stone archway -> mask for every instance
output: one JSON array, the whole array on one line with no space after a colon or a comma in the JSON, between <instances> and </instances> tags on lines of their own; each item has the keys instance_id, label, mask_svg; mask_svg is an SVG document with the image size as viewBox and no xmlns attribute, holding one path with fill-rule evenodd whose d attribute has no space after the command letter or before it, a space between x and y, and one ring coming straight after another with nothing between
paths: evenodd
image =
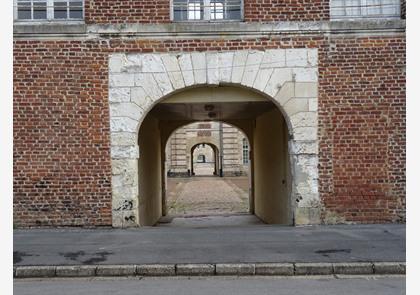
<instances>
[{"instance_id":1,"label":"stone archway","mask_svg":"<svg viewBox=\"0 0 420 295\"><path fill-rule=\"evenodd\" d=\"M217 142L215 138L208 136L203 136L199 137L189 138L186 144L186 155L190 155L190 157L189 162L191 175L194 175L193 166L193 158L192 160L193 149L200 144L207 144L213 149L215 162L215 175L217 175L220 165L219 160L220 162L219 155L220 147L218 142Z\"/></svg>"},{"instance_id":2,"label":"stone archway","mask_svg":"<svg viewBox=\"0 0 420 295\"><path fill-rule=\"evenodd\" d=\"M220 149L216 144L204 141L196 144L191 147L189 151L190 157L190 169L191 176L195 176L194 159L194 152L196 148L200 145L207 145L211 148L213 152L214 166L213 175L219 175L219 169L220 165L219 160L220 162L219 151Z\"/></svg>"},{"instance_id":3,"label":"stone archway","mask_svg":"<svg viewBox=\"0 0 420 295\"><path fill-rule=\"evenodd\" d=\"M250 89L263 95L274 103L282 113L288 126L289 138L289 150L292 178L292 199L296 201L293 214L295 224L319 224L320 202L318 188L318 143L317 139L318 125L317 107L318 103L318 58L317 49L274 49L276 50L257 51L249 50L217 52L135 54L116 53L109 57L109 90L112 170L113 226L118 227L138 226L138 162L139 152L137 135L141 124L147 114L156 104L172 94L191 87L204 86L231 85Z\"/></svg>"}]
</instances>

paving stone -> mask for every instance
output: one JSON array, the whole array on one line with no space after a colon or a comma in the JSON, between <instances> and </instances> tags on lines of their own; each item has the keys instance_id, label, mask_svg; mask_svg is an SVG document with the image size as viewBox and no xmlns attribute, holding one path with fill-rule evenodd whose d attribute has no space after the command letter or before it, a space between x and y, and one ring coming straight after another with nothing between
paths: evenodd
<instances>
[{"instance_id":1,"label":"paving stone","mask_svg":"<svg viewBox=\"0 0 420 295\"><path fill-rule=\"evenodd\" d=\"M97 267L97 272L96 272L98 276L132 276L136 274L136 266L134 265L101 265Z\"/></svg>"},{"instance_id":2,"label":"paving stone","mask_svg":"<svg viewBox=\"0 0 420 295\"><path fill-rule=\"evenodd\" d=\"M55 275L56 268L53 266L24 266L20 267L16 267L16 277L19 278L40 277L54 277Z\"/></svg>"},{"instance_id":3,"label":"paving stone","mask_svg":"<svg viewBox=\"0 0 420 295\"><path fill-rule=\"evenodd\" d=\"M201 276L210 275L214 275L215 273L215 265L211 264L180 264L176 265L176 274L179 275L190 276L197 275Z\"/></svg>"},{"instance_id":4,"label":"paving stone","mask_svg":"<svg viewBox=\"0 0 420 295\"><path fill-rule=\"evenodd\" d=\"M289 263L259 263L255 265L255 274L258 275L279 275L292 276L294 273L294 268L293 264Z\"/></svg>"},{"instance_id":5,"label":"paving stone","mask_svg":"<svg viewBox=\"0 0 420 295\"><path fill-rule=\"evenodd\" d=\"M358 263L333 263L334 274L352 274L356 275L371 274L373 273L373 265L370 263L362 263L356 262Z\"/></svg>"},{"instance_id":6,"label":"paving stone","mask_svg":"<svg viewBox=\"0 0 420 295\"><path fill-rule=\"evenodd\" d=\"M138 265L137 268L136 272L138 275L145 276L175 276L176 272L175 271L175 265L173 264L152 264L150 265Z\"/></svg>"},{"instance_id":7,"label":"paving stone","mask_svg":"<svg viewBox=\"0 0 420 295\"><path fill-rule=\"evenodd\" d=\"M333 265L330 263L295 263L295 274L298 275L328 275L333 274Z\"/></svg>"},{"instance_id":8,"label":"paving stone","mask_svg":"<svg viewBox=\"0 0 420 295\"><path fill-rule=\"evenodd\" d=\"M255 264L216 264L216 274L219 275L254 275L255 273Z\"/></svg>"},{"instance_id":9,"label":"paving stone","mask_svg":"<svg viewBox=\"0 0 420 295\"><path fill-rule=\"evenodd\" d=\"M90 266L84 265L82 266L57 266L56 269L56 276L59 277L88 277L95 276L96 274L96 270L97 266Z\"/></svg>"},{"instance_id":10,"label":"paving stone","mask_svg":"<svg viewBox=\"0 0 420 295\"><path fill-rule=\"evenodd\" d=\"M377 274L405 274L406 272L406 264L401 262L376 262L378 263L374 263L374 273Z\"/></svg>"}]
</instances>

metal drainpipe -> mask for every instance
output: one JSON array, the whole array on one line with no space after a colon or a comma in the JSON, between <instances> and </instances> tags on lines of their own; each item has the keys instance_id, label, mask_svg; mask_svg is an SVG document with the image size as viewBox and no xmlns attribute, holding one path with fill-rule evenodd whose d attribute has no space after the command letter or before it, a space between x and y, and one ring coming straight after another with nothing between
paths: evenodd
<instances>
[{"instance_id":1,"label":"metal drainpipe","mask_svg":"<svg viewBox=\"0 0 420 295\"><path fill-rule=\"evenodd\" d=\"M220 155L220 159L219 176L222 177L223 177L223 125L222 127L223 123L221 122L219 122L219 138L220 152L219 150Z\"/></svg>"}]
</instances>

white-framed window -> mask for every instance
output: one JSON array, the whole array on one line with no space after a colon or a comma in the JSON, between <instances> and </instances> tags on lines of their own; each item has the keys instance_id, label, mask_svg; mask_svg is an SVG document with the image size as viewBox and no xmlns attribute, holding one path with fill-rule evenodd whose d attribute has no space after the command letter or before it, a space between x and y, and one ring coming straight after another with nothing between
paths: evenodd
<instances>
[{"instance_id":1,"label":"white-framed window","mask_svg":"<svg viewBox=\"0 0 420 295\"><path fill-rule=\"evenodd\" d=\"M243 12L243 0L172 0L172 19L175 21L213 21L236 20L241 20Z\"/></svg>"},{"instance_id":2,"label":"white-framed window","mask_svg":"<svg viewBox=\"0 0 420 295\"><path fill-rule=\"evenodd\" d=\"M56 20L61 21L80 20L84 20L84 0L14 0L14 17L15 21L45 21Z\"/></svg>"},{"instance_id":3,"label":"white-framed window","mask_svg":"<svg viewBox=\"0 0 420 295\"><path fill-rule=\"evenodd\" d=\"M243 138L242 144L243 160L243 164L249 164L249 146L248 142L246 138Z\"/></svg>"},{"instance_id":4,"label":"white-framed window","mask_svg":"<svg viewBox=\"0 0 420 295\"><path fill-rule=\"evenodd\" d=\"M348 19L371 18L400 18L401 10L401 5L400 0L330 0L330 15L331 19Z\"/></svg>"}]
</instances>

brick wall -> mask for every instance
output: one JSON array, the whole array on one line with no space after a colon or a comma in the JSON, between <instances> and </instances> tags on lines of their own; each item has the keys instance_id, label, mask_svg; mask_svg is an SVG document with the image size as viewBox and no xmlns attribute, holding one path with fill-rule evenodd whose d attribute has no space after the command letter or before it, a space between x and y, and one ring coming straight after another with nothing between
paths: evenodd
<instances>
[{"instance_id":1,"label":"brick wall","mask_svg":"<svg viewBox=\"0 0 420 295\"><path fill-rule=\"evenodd\" d=\"M107 59L110 52L151 52L213 50L230 50L309 47L319 48L320 60L319 114L320 162L320 194L325 207L324 217L327 223L334 219L366 223L399 221L405 217L405 40L401 38L385 37L377 38L347 38L327 39L322 36L279 39L235 40L186 40L148 41L113 39L109 41L15 41L14 126L14 219L16 226L53 225L111 225L111 177L109 132L108 79Z\"/></svg>"},{"instance_id":2,"label":"brick wall","mask_svg":"<svg viewBox=\"0 0 420 295\"><path fill-rule=\"evenodd\" d=\"M170 22L170 0L86 0L86 23L165 23ZM327 20L329 19L329 0L244 0L244 9L245 21L250 22L262 21L267 22L272 21Z\"/></svg>"},{"instance_id":3,"label":"brick wall","mask_svg":"<svg viewBox=\"0 0 420 295\"><path fill-rule=\"evenodd\" d=\"M323 67L320 78L320 96L319 109L320 127L319 131L320 141L320 189L327 216L330 220L338 215L348 221L359 222L394 222L403 220L405 215L405 39L391 38L336 39L329 43L321 63Z\"/></svg>"},{"instance_id":4,"label":"brick wall","mask_svg":"<svg viewBox=\"0 0 420 295\"><path fill-rule=\"evenodd\" d=\"M244 11L245 21L253 22L256 21L308 21L329 20L329 0L245 0L244 5Z\"/></svg>"},{"instance_id":5,"label":"brick wall","mask_svg":"<svg viewBox=\"0 0 420 295\"><path fill-rule=\"evenodd\" d=\"M86 23L164 23L170 21L170 0L90 0L86 0L85 17Z\"/></svg>"}]
</instances>

